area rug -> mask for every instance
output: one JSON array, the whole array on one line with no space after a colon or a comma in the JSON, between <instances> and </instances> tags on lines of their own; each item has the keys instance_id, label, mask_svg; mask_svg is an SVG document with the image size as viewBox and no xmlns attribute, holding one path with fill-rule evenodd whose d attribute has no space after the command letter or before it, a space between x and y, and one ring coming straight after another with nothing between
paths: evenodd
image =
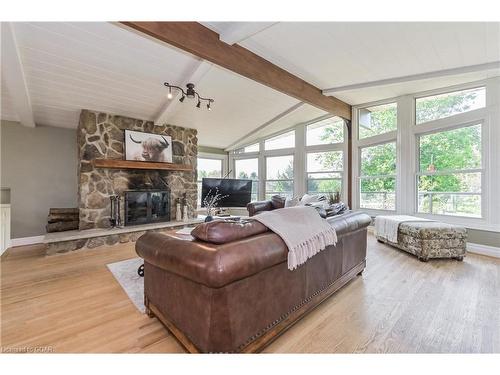
<instances>
[{"instance_id":1,"label":"area rug","mask_svg":"<svg viewBox=\"0 0 500 375\"><path fill-rule=\"evenodd\" d=\"M128 260L107 264L108 268L134 304L137 308L137 309L143 313L145 312L144 299L144 278L139 276L137 272L139 266L143 264L143 259L139 258L133 258Z\"/></svg>"}]
</instances>

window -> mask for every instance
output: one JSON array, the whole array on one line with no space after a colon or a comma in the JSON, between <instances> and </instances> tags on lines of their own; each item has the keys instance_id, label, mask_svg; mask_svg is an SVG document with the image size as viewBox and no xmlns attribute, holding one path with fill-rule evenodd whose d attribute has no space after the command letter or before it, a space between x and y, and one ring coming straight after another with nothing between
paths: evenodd
<instances>
[{"instance_id":1,"label":"window","mask_svg":"<svg viewBox=\"0 0 500 375\"><path fill-rule=\"evenodd\" d=\"M250 145L233 151L234 154L239 154L246 153L259 152L260 148L259 142L254 144Z\"/></svg>"},{"instance_id":2,"label":"window","mask_svg":"<svg viewBox=\"0 0 500 375\"><path fill-rule=\"evenodd\" d=\"M252 201L258 200L258 189L259 185L258 174L258 158L252 158L248 159L236 159L234 162L235 178L245 179L249 179L253 180L252 185L252 193L251 197Z\"/></svg>"},{"instance_id":3,"label":"window","mask_svg":"<svg viewBox=\"0 0 500 375\"><path fill-rule=\"evenodd\" d=\"M197 158L197 174L198 196L198 205L201 205L201 193L202 179L211 177L218 178L222 177L222 159Z\"/></svg>"},{"instance_id":4,"label":"window","mask_svg":"<svg viewBox=\"0 0 500 375\"><path fill-rule=\"evenodd\" d=\"M260 147L259 143L256 143L245 147L244 150L245 153L256 152L258 152L260 148Z\"/></svg>"},{"instance_id":5,"label":"window","mask_svg":"<svg viewBox=\"0 0 500 375\"><path fill-rule=\"evenodd\" d=\"M286 133L285 133L269 139L265 140L264 146L265 150L272 150L288 148L295 148L295 131L291 131Z\"/></svg>"},{"instance_id":6,"label":"window","mask_svg":"<svg viewBox=\"0 0 500 375\"><path fill-rule=\"evenodd\" d=\"M466 112L485 107L486 103L486 91L484 87L452 92L449 93L425 97L416 99L416 124L420 124L431 121L444 118Z\"/></svg>"},{"instance_id":7,"label":"window","mask_svg":"<svg viewBox=\"0 0 500 375\"><path fill-rule=\"evenodd\" d=\"M270 198L274 195L278 195L292 197L293 195L293 177L294 173L293 168L293 162L294 158L293 155L287 155L283 156L266 157L266 171L265 194L266 199Z\"/></svg>"},{"instance_id":8,"label":"window","mask_svg":"<svg viewBox=\"0 0 500 375\"><path fill-rule=\"evenodd\" d=\"M395 210L396 166L396 142L387 143L361 148L360 177L360 207L363 208L387 210Z\"/></svg>"},{"instance_id":9,"label":"window","mask_svg":"<svg viewBox=\"0 0 500 375\"><path fill-rule=\"evenodd\" d=\"M497 145L500 135L500 119L498 111L500 103L500 76L466 84L460 87L444 88L431 93L427 92L401 96L390 101L397 104L396 129L387 133L361 139L361 134L352 138L353 158L353 172L356 177L356 191L353 196L353 209L363 209L374 216L388 211L400 214L422 216L479 230L499 231L500 214L500 169L497 165L500 160L500 149ZM353 132L361 131L360 118L364 109L372 110L375 105L368 103L354 108ZM331 149L324 149L320 146L314 146L305 152L312 152L337 150L337 145L330 145ZM365 117L363 125L370 124ZM385 104L381 101L375 104Z\"/></svg>"},{"instance_id":10,"label":"window","mask_svg":"<svg viewBox=\"0 0 500 375\"><path fill-rule=\"evenodd\" d=\"M476 217L481 217L481 183L482 177L481 138L481 124L443 131L419 136L419 172L417 177L418 193L418 212L422 213Z\"/></svg>"},{"instance_id":11,"label":"window","mask_svg":"<svg viewBox=\"0 0 500 375\"><path fill-rule=\"evenodd\" d=\"M306 144L307 146L328 144L341 143L344 141L344 121L340 118L336 117L332 117L327 119L311 124L306 127Z\"/></svg>"},{"instance_id":12,"label":"window","mask_svg":"<svg viewBox=\"0 0 500 375\"><path fill-rule=\"evenodd\" d=\"M359 117L358 121L359 125L358 129L359 133L359 139L366 138L397 130L397 103L390 103L381 105L359 109Z\"/></svg>"},{"instance_id":13,"label":"window","mask_svg":"<svg viewBox=\"0 0 500 375\"><path fill-rule=\"evenodd\" d=\"M307 189L308 193L333 193L342 191L343 151L330 151L328 152L307 153Z\"/></svg>"}]
</instances>

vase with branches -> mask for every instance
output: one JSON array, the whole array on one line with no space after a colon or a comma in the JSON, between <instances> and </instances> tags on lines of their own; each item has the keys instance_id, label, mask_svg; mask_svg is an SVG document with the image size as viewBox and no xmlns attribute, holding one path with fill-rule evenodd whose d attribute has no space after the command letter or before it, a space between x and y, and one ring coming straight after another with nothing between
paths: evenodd
<instances>
[{"instance_id":1,"label":"vase with branches","mask_svg":"<svg viewBox=\"0 0 500 375\"><path fill-rule=\"evenodd\" d=\"M212 221L215 210L222 199L228 196L229 195L224 195L220 194L218 189L217 186L213 192L211 188L208 193L203 200L203 205L205 206L207 215L205 221Z\"/></svg>"}]
</instances>

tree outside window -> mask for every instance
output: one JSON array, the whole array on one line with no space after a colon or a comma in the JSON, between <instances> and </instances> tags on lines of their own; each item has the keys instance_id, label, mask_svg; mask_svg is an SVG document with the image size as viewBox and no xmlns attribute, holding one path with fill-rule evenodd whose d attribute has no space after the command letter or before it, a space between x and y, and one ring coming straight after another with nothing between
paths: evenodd
<instances>
[{"instance_id":1,"label":"tree outside window","mask_svg":"<svg viewBox=\"0 0 500 375\"><path fill-rule=\"evenodd\" d=\"M481 148L481 124L420 136L419 141L418 205L418 211L424 213L478 217L481 217L481 179L482 175Z\"/></svg>"},{"instance_id":2,"label":"tree outside window","mask_svg":"<svg viewBox=\"0 0 500 375\"><path fill-rule=\"evenodd\" d=\"M222 178L222 159L197 158L197 182L198 204L202 203L201 202L202 180L204 178Z\"/></svg>"},{"instance_id":3,"label":"tree outside window","mask_svg":"<svg viewBox=\"0 0 500 375\"><path fill-rule=\"evenodd\" d=\"M235 174L236 178L243 179L252 179L252 193L251 197L252 201L258 200L258 189L259 185L258 172L258 158L250 158L248 159L236 159L234 163L235 167Z\"/></svg>"},{"instance_id":4,"label":"tree outside window","mask_svg":"<svg viewBox=\"0 0 500 375\"><path fill-rule=\"evenodd\" d=\"M292 198L293 194L293 155L287 155L283 156L266 157L266 175L265 194L267 200L274 195L279 195Z\"/></svg>"}]
</instances>

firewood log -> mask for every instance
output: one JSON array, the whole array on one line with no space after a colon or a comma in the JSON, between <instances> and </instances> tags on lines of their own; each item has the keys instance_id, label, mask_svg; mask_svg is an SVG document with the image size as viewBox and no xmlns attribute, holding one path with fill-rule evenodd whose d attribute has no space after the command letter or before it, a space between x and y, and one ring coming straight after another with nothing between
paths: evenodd
<instances>
[{"instance_id":1,"label":"firewood log","mask_svg":"<svg viewBox=\"0 0 500 375\"><path fill-rule=\"evenodd\" d=\"M77 214L79 213L79 209L77 208L50 208L49 211L49 215L52 214Z\"/></svg>"},{"instance_id":2,"label":"firewood log","mask_svg":"<svg viewBox=\"0 0 500 375\"><path fill-rule=\"evenodd\" d=\"M48 233L54 232L58 232L78 229L79 225L79 221L62 221L54 223L50 223L46 225L46 229Z\"/></svg>"},{"instance_id":3,"label":"firewood log","mask_svg":"<svg viewBox=\"0 0 500 375\"><path fill-rule=\"evenodd\" d=\"M49 214L47 219L48 223L55 223L61 221L67 222L70 221L77 221L79 220L79 216L80 215L71 213L72 214Z\"/></svg>"}]
</instances>

